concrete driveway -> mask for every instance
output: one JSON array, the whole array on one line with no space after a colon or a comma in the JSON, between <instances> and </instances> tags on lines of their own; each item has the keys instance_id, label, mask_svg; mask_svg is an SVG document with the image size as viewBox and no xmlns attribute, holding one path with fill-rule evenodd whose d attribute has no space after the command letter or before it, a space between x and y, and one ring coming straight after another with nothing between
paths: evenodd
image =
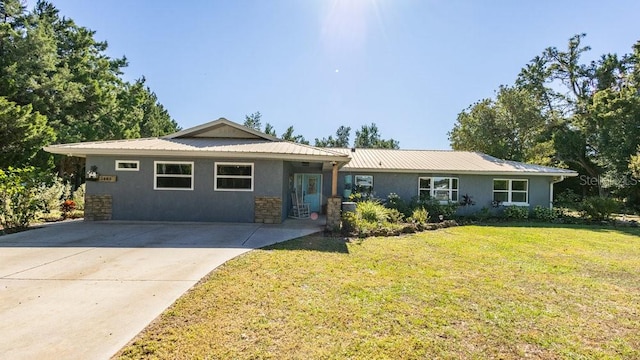
<instances>
[{"instance_id":1,"label":"concrete driveway","mask_svg":"<svg viewBox=\"0 0 640 360\"><path fill-rule=\"evenodd\" d=\"M281 225L203 223L89 222L76 221L49 225L42 228L0 237L0 354L7 359L107 359L113 355L201 278L226 261L252 249L310 234L322 230L319 223L288 221Z\"/></svg>"}]
</instances>

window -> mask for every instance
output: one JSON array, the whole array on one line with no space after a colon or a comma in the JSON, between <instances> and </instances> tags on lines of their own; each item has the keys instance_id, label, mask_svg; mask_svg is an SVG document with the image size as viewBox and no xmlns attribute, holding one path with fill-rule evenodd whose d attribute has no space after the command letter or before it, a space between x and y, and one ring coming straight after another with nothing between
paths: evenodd
<instances>
[{"instance_id":1,"label":"window","mask_svg":"<svg viewBox=\"0 0 640 360\"><path fill-rule=\"evenodd\" d=\"M118 171L138 171L139 169L139 161L125 160L116 160L115 163L115 170Z\"/></svg>"},{"instance_id":2,"label":"window","mask_svg":"<svg viewBox=\"0 0 640 360\"><path fill-rule=\"evenodd\" d=\"M419 186L418 190L420 198L431 198L439 201L443 203L451 201L456 203L458 200L458 178L442 177L419 177Z\"/></svg>"},{"instance_id":3,"label":"window","mask_svg":"<svg viewBox=\"0 0 640 360\"><path fill-rule=\"evenodd\" d=\"M219 191L253 191L253 163L229 163L220 162L215 163L214 174L214 190Z\"/></svg>"},{"instance_id":4,"label":"window","mask_svg":"<svg viewBox=\"0 0 640 360\"><path fill-rule=\"evenodd\" d=\"M493 201L507 205L512 204L520 204L524 205L528 204L528 180L506 179L493 179Z\"/></svg>"},{"instance_id":5,"label":"window","mask_svg":"<svg viewBox=\"0 0 640 360\"><path fill-rule=\"evenodd\" d=\"M354 192L360 194L364 197L367 198L371 196L373 191L373 175L354 175Z\"/></svg>"},{"instance_id":6,"label":"window","mask_svg":"<svg viewBox=\"0 0 640 360\"><path fill-rule=\"evenodd\" d=\"M193 190L193 162L183 162L177 161L173 162L155 161L154 164L155 169L154 176L154 189L159 190Z\"/></svg>"}]
</instances>

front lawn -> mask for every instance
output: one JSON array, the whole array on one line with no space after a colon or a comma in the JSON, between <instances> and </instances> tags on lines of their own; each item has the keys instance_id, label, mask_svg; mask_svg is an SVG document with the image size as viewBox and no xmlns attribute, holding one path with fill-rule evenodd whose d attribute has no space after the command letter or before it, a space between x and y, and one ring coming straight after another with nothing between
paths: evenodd
<instances>
[{"instance_id":1,"label":"front lawn","mask_svg":"<svg viewBox=\"0 0 640 360\"><path fill-rule=\"evenodd\" d=\"M547 227L540 225L504 226L465 226L393 238L374 238L351 242L335 238L306 237L248 253L221 266L178 301L117 356L122 358L207 359L310 358L361 359L388 358L514 359L527 358L640 358L640 231L636 229L602 229L591 227Z\"/></svg>"}]
</instances>

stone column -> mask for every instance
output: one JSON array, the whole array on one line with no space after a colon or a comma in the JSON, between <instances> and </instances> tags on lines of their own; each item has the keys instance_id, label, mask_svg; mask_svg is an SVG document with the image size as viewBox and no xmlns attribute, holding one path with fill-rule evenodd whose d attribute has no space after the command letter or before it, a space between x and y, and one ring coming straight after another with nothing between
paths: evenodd
<instances>
[{"instance_id":1,"label":"stone column","mask_svg":"<svg viewBox=\"0 0 640 360\"><path fill-rule=\"evenodd\" d=\"M327 199L327 210L326 225L326 229L330 231L339 231L341 228L341 212L342 198L339 196L335 196Z\"/></svg>"},{"instance_id":2,"label":"stone column","mask_svg":"<svg viewBox=\"0 0 640 360\"><path fill-rule=\"evenodd\" d=\"M85 202L84 219L87 221L95 221L112 220L112 195L90 195L86 194L85 197Z\"/></svg>"},{"instance_id":3,"label":"stone column","mask_svg":"<svg viewBox=\"0 0 640 360\"><path fill-rule=\"evenodd\" d=\"M273 224L277 224L281 223L282 219L282 199L279 197L254 197L254 206L255 210L254 217L254 222L258 223Z\"/></svg>"}]
</instances>

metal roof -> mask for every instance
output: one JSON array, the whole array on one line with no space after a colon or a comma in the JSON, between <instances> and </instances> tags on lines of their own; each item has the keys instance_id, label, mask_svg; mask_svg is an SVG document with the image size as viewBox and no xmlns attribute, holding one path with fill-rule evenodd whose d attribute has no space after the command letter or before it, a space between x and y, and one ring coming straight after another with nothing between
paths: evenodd
<instances>
[{"instance_id":1,"label":"metal roof","mask_svg":"<svg viewBox=\"0 0 640 360\"><path fill-rule=\"evenodd\" d=\"M214 157L293 160L307 162L334 162L343 167L341 171L400 172L410 173L431 173L511 175L517 174L555 176L577 176L576 171L503 160L481 153L460 151L369 149L322 148L285 141L221 118L214 121L159 138L152 138L104 141L53 145L43 148L48 152L70 156L107 155L186 157Z\"/></svg>"},{"instance_id":2,"label":"metal roof","mask_svg":"<svg viewBox=\"0 0 640 360\"><path fill-rule=\"evenodd\" d=\"M212 157L277 159L324 162L335 162L341 165L349 161L348 155L331 150L281 140L269 135L222 118L184 130L159 138L151 138L104 141L64 144L45 146L44 150L53 153L74 156L85 157L91 155L166 156L191 157Z\"/></svg>"},{"instance_id":3,"label":"metal roof","mask_svg":"<svg viewBox=\"0 0 640 360\"><path fill-rule=\"evenodd\" d=\"M75 156L98 155L131 155L152 156L156 155L171 156L188 156L199 157L226 156L232 158L271 158L314 161L332 161L345 162L349 160L347 155L328 149L319 148L287 141L273 141L257 139L190 138L146 138L145 139L119 140L53 145L47 146L45 150L52 153Z\"/></svg>"},{"instance_id":4,"label":"metal roof","mask_svg":"<svg viewBox=\"0 0 640 360\"><path fill-rule=\"evenodd\" d=\"M575 171L557 168L503 160L479 152L432 150L408 150L386 149L347 149L342 148L334 150L349 156L352 160L340 169L343 171L401 172L410 173L492 174L492 175L513 174L565 176L578 176Z\"/></svg>"}]
</instances>

